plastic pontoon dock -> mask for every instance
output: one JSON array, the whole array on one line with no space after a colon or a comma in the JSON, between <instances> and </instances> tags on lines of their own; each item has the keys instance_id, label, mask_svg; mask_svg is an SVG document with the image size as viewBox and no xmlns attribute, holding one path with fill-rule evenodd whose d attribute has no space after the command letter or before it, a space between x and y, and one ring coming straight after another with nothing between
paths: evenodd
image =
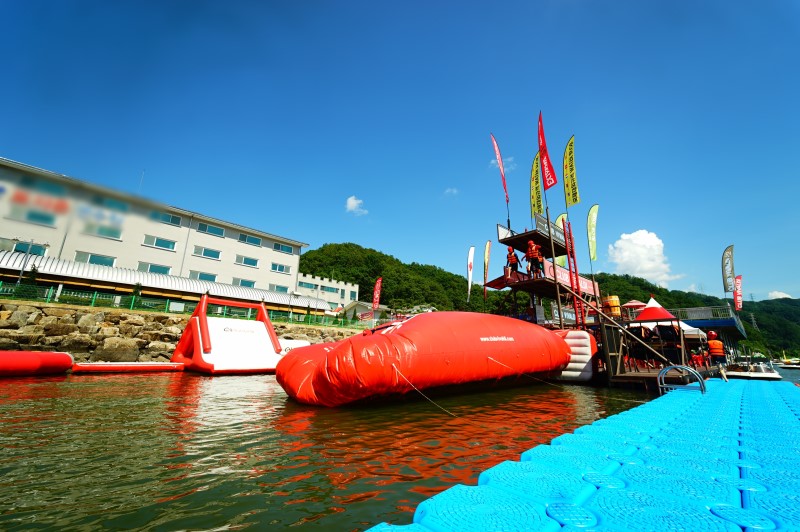
<instances>
[{"instance_id":1,"label":"plastic pontoon dock","mask_svg":"<svg viewBox=\"0 0 800 532\"><path fill-rule=\"evenodd\" d=\"M670 392L646 404L588 425L524 452L520 461L505 461L480 474L477 486L456 485L418 504L412 524L377 524L368 532L403 531L612 531L616 532L673 531L723 531L800 530L800 388L791 382L706 380L704 395L697 383Z\"/></svg>"}]
</instances>

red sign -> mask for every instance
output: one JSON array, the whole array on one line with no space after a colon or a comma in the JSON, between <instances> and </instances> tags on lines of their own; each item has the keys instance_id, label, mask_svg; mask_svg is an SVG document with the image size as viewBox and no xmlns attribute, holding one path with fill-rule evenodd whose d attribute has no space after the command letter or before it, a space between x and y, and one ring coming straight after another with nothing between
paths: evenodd
<instances>
[{"instance_id":1,"label":"red sign","mask_svg":"<svg viewBox=\"0 0 800 532\"><path fill-rule=\"evenodd\" d=\"M379 277L375 284L373 295L373 302L372 306L373 310L377 310L379 305L381 287L382 283L382 277Z\"/></svg>"},{"instance_id":2,"label":"red sign","mask_svg":"<svg viewBox=\"0 0 800 532\"><path fill-rule=\"evenodd\" d=\"M738 311L742 310L743 299L742 292L742 276L738 274L735 278L734 287L733 293L734 297L735 310Z\"/></svg>"}]
</instances>

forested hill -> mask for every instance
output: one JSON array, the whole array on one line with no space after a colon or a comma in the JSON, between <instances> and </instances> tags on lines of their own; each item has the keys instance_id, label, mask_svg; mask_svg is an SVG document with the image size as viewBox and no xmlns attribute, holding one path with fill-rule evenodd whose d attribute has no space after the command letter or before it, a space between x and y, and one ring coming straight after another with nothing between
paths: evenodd
<instances>
[{"instance_id":1,"label":"forested hill","mask_svg":"<svg viewBox=\"0 0 800 532\"><path fill-rule=\"evenodd\" d=\"M464 310L505 314L511 310L507 291L487 290L487 300L483 299L482 268L475 270L469 305L467 301L467 280L465 275L456 275L435 266L414 263L406 264L389 255L351 243L326 244L302 255L300 259L300 271L304 273L359 284L360 301L372 301L372 289L377 278L382 277L381 303L396 311L408 310L418 305L430 305L439 310ZM758 302L744 301L740 317L744 324L748 339L744 344L757 351L776 353L786 350L786 355L800 356L800 300L785 298ZM718 297L661 288L641 278L625 275L599 273L594 275L603 295L617 295L622 303L635 299L646 303L652 295L665 308L683 308L726 305L726 301ZM500 272L489 273L489 279L497 277Z\"/></svg>"}]
</instances>

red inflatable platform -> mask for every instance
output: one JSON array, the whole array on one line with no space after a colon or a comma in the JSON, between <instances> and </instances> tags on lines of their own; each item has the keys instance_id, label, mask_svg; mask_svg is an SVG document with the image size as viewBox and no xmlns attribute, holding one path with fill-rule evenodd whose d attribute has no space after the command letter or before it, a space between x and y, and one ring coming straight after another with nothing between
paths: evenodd
<instances>
[{"instance_id":1,"label":"red inflatable platform","mask_svg":"<svg viewBox=\"0 0 800 532\"><path fill-rule=\"evenodd\" d=\"M398 322L334 343L317 344L293 349L282 358L276 367L276 378L289 396L302 403L333 407L373 397L407 393L413 390L470 383L533 374L559 372L570 362L570 347L558 334L537 325L510 317L468 312L435 312L417 315L403 322Z\"/></svg>"},{"instance_id":2,"label":"red inflatable platform","mask_svg":"<svg viewBox=\"0 0 800 532\"><path fill-rule=\"evenodd\" d=\"M75 363L72 367L72 373L143 373L173 371L183 371L184 367L184 363L164 362L90 362L86 363Z\"/></svg>"},{"instance_id":3,"label":"red inflatable platform","mask_svg":"<svg viewBox=\"0 0 800 532\"><path fill-rule=\"evenodd\" d=\"M70 354L65 352L29 351L0 351L0 377L47 375L66 373L73 365L74 359Z\"/></svg>"}]
</instances>

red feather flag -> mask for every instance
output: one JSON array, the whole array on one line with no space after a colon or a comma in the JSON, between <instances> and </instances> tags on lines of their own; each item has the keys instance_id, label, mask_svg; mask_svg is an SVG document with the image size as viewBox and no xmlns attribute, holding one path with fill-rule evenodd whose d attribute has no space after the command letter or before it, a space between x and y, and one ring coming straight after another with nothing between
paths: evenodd
<instances>
[{"instance_id":1,"label":"red feather flag","mask_svg":"<svg viewBox=\"0 0 800 532\"><path fill-rule=\"evenodd\" d=\"M496 158L501 175L502 183L505 194L506 203L509 204L509 199L504 171L504 168L500 152L499 147L493 134L490 134L495 152L496 154Z\"/></svg>"},{"instance_id":2,"label":"red feather flag","mask_svg":"<svg viewBox=\"0 0 800 532\"><path fill-rule=\"evenodd\" d=\"M543 185L545 191L557 183L557 177L547 149L542 120L542 113L540 112L538 124L538 142L540 155Z\"/></svg>"},{"instance_id":3,"label":"red feather flag","mask_svg":"<svg viewBox=\"0 0 800 532\"><path fill-rule=\"evenodd\" d=\"M382 277L379 277L376 281L374 288L373 294L373 298L372 307L373 311L378 309L380 299L380 295L382 283Z\"/></svg>"}]
</instances>

